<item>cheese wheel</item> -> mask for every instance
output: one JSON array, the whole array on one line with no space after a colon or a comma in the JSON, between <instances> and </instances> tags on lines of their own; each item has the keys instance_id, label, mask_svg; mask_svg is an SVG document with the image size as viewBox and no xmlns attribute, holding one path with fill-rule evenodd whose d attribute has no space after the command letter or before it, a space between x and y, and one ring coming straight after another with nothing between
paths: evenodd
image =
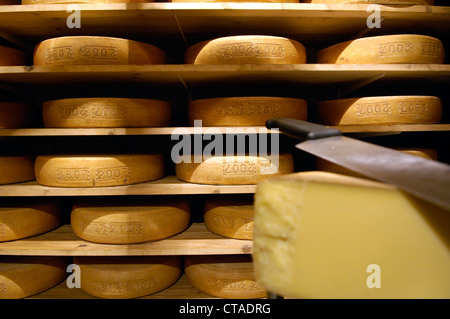
<instances>
[{"instance_id":1,"label":"cheese wheel","mask_svg":"<svg viewBox=\"0 0 450 319\"><path fill-rule=\"evenodd\" d=\"M272 157L241 155L243 156L213 156L205 159L200 163L195 163L194 155L190 164L183 161L175 165L175 169L177 178L186 182L204 184L221 184L228 185L251 184L256 184L265 179L274 176L293 172L294 166L292 154L287 153Z\"/></svg>"},{"instance_id":2,"label":"cheese wheel","mask_svg":"<svg viewBox=\"0 0 450 319\"><path fill-rule=\"evenodd\" d=\"M34 56L34 65L131 65L154 64L164 64L166 61L166 53L159 48L150 44L140 42L126 39L108 37L90 36L67 36L63 37L49 39L41 42L35 47Z\"/></svg>"},{"instance_id":3,"label":"cheese wheel","mask_svg":"<svg viewBox=\"0 0 450 319\"><path fill-rule=\"evenodd\" d=\"M319 102L317 110L317 117L319 122L326 125L341 125L364 124L427 124L440 123L442 116L442 103L440 98L431 96L382 96L378 97L370 97L342 99Z\"/></svg>"},{"instance_id":4,"label":"cheese wheel","mask_svg":"<svg viewBox=\"0 0 450 319\"><path fill-rule=\"evenodd\" d=\"M164 159L162 154L127 154L125 155L45 155L36 157L35 170L36 179L39 184L47 186L64 187L97 187L127 185L151 181L161 178L164 174Z\"/></svg>"},{"instance_id":5,"label":"cheese wheel","mask_svg":"<svg viewBox=\"0 0 450 319\"><path fill-rule=\"evenodd\" d=\"M58 203L54 201L37 198L5 198L0 201L0 242L20 239L37 235L50 231L61 225L61 209Z\"/></svg>"},{"instance_id":6,"label":"cheese wheel","mask_svg":"<svg viewBox=\"0 0 450 319\"><path fill-rule=\"evenodd\" d=\"M155 2L152 0L22 0L22 4L24 5L43 4L95 4L116 3L142 3Z\"/></svg>"},{"instance_id":7,"label":"cheese wheel","mask_svg":"<svg viewBox=\"0 0 450 319\"><path fill-rule=\"evenodd\" d=\"M434 5L434 0L301 0L301 2L314 3L336 3L357 4L369 4L392 5Z\"/></svg>"},{"instance_id":8,"label":"cheese wheel","mask_svg":"<svg viewBox=\"0 0 450 319\"><path fill-rule=\"evenodd\" d=\"M0 66L13 66L26 65L27 63L27 58L26 53L23 52L17 49L4 46L0 46Z\"/></svg>"},{"instance_id":9,"label":"cheese wheel","mask_svg":"<svg viewBox=\"0 0 450 319\"><path fill-rule=\"evenodd\" d=\"M266 290L254 280L254 276L253 263L250 255L213 255L211 256L206 255L202 256L185 256L185 274L190 284L195 288L202 292L216 297L230 299L243 299L262 298L266 296Z\"/></svg>"},{"instance_id":10,"label":"cheese wheel","mask_svg":"<svg viewBox=\"0 0 450 319\"><path fill-rule=\"evenodd\" d=\"M253 231L254 210L253 205L253 200L252 196L243 198L236 198L236 195L224 197L216 195L216 196L205 199L204 210L204 223L208 230L216 234L230 238L241 239L252 239Z\"/></svg>"},{"instance_id":11,"label":"cheese wheel","mask_svg":"<svg viewBox=\"0 0 450 319\"><path fill-rule=\"evenodd\" d=\"M444 63L445 57L444 47L442 43L439 39L430 36L407 34L399 35L387 35L370 37L357 39L336 44L324 49L320 50L317 55L317 63L346 64L440 64Z\"/></svg>"},{"instance_id":12,"label":"cheese wheel","mask_svg":"<svg viewBox=\"0 0 450 319\"><path fill-rule=\"evenodd\" d=\"M45 127L77 128L96 127L145 127L168 126L171 120L171 110L170 103L166 101L150 99L118 98L76 98L72 99L64 99L47 101L43 103L42 113Z\"/></svg>"},{"instance_id":13,"label":"cheese wheel","mask_svg":"<svg viewBox=\"0 0 450 319\"><path fill-rule=\"evenodd\" d=\"M4 128L8 129L13 128L22 128L31 126L33 122L33 105L25 103L9 102L4 102L0 102L0 128Z\"/></svg>"},{"instance_id":14,"label":"cheese wheel","mask_svg":"<svg viewBox=\"0 0 450 319\"><path fill-rule=\"evenodd\" d=\"M190 125L194 126L194 120L202 120L202 126L265 126L265 122L269 119L274 118L290 118L302 120L307 120L307 104L305 100L295 98L273 97L237 97L211 98L195 100L190 103L188 109L188 116Z\"/></svg>"},{"instance_id":15,"label":"cheese wheel","mask_svg":"<svg viewBox=\"0 0 450 319\"><path fill-rule=\"evenodd\" d=\"M198 43L188 48L185 53L185 63L190 64L301 64L306 63L306 51L304 46L297 41L281 37L273 36L251 35L233 36L219 38Z\"/></svg>"},{"instance_id":16,"label":"cheese wheel","mask_svg":"<svg viewBox=\"0 0 450 319\"><path fill-rule=\"evenodd\" d=\"M74 263L80 267L81 275L81 289L85 292L95 297L111 299L128 299L141 297L152 294L167 288L177 281L181 275L182 265L180 256L148 256L94 257L74 257Z\"/></svg>"},{"instance_id":17,"label":"cheese wheel","mask_svg":"<svg viewBox=\"0 0 450 319\"><path fill-rule=\"evenodd\" d=\"M76 202L73 207L71 214L71 226L75 234L82 239L93 242L112 244L129 244L153 241L169 237L184 231L189 226L190 220L190 214L189 203L184 200L180 200L172 199L168 201L151 199L152 200L135 200L109 199L104 201L96 200L85 200Z\"/></svg>"},{"instance_id":18,"label":"cheese wheel","mask_svg":"<svg viewBox=\"0 0 450 319\"><path fill-rule=\"evenodd\" d=\"M34 172L34 157L28 156L0 156L0 184L6 184L22 182L33 180L35 179Z\"/></svg>"},{"instance_id":19,"label":"cheese wheel","mask_svg":"<svg viewBox=\"0 0 450 319\"><path fill-rule=\"evenodd\" d=\"M66 268L68 261L66 257L43 256L2 256L0 260L0 299L18 299L27 297L41 292L55 286L61 282L67 277Z\"/></svg>"}]
</instances>

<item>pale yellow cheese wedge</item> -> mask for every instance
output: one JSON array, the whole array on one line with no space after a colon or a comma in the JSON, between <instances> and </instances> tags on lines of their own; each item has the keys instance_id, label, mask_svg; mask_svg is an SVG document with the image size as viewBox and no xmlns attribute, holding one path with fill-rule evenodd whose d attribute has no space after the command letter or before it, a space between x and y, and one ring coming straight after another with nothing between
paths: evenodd
<instances>
[{"instance_id":1,"label":"pale yellow cheese wedge","mask_svg":"<svg viewBox=\"0 0 450 319\"><path fill-rule=\"evenodd\" d=\"M108 299L123 299L138 298L158 292L167 288L173 284L179 279L182 269L182 260L180 256L134 256L106 257L89 256L85 257L74 257L74 263L80 266L81 274L81 289L85 292L96 297Z\"/></svg>"},{"instance_id":2,"label":"pale yellow cheese wedge","mask_svg":"<svg viewBox=\"0 0 450 319\"><path fill-rule=\"evenodd\" d=\"M33 120L34 110L31 104L15 102L0 101L0 128L19 128L30 127L34 121Z\"/></svg>"},{"instance_id":3,"label":"pale yellow cheese wedge","mask_svg":"<svg viewBox=\"0 0 450 319\"><path fill-rule=\"evenodd\" d=\"M63 37L55 38L45 40L36 45L34 52L34 65L131 65L154 64L164 64L166 61L166 55L164 51L153 45L132 40L118 38L94 36L67 36Z\"/></svg>"},{"instance_id":4,"label":"pale yellow cheese wedge","mask_svg":"<svg viewBox=\"0 0 450 319\"><path fill-rule=\"evenodd\" d=\"M429 36L409 34L402 34L398 35L386 35L361 38L336 44L321 50L317 53L316 63L335 64L440 64L444 63L445 55L443 43L439 39Z\"/></svg>"},{"instance_id":5,"label":"pale yellow cheese wedge","mask_svg":"<svg viewBox=\"0 0 450 319\"><path fill-rule=\"evenodd\" d=\"M22 182L33 180L35 179L34 172L34 165L35 161L34 157L28 156L0 156L0 184L6 184Z\"/></svg>"},{"instance_id":6,"label":"pale yellow cheese wedge","mask_svg":"<svg viewBox=\"0 0 450 319\"><path fill-rule=\"evenodd\" d=\"M307 120L307 102L303 99L279 97L251 96L245 97L236 97L210 98L194 100L189 104L188 111L189 125L194 126L194 120L202 120L202 126L264 126L267 120L273 118L291 118L301 120Z\"/></svg>"},{"instance_id":7,"label":"pale yellow cheese wedge","mask_svg":"<svg viewBox=\"0 0 450 319\"><path fill-rule=\"evenodd\" d=\"M26 65L27 63L27 58L26 53L23 52L17 49L4 46L0 46L0 66L13 66Z\"/></svg>"},{"instance_id":8,"label":"pale yellow cheese wedge","mask_svg":"<svg viewBox=\"0 0 450 319\"><path fill-rule=\"evenodd\" d=\"M164 159L162 154L126 154L118 155L113 154L109 155L47 155L37 156L35 164L35 170L36 180L39 184L47 186L64 187L97 187L127 185L151 181L161 178L164 174Z\"/></svg>"},{"instance_id":9,"label":"pale yellow cheese wedge","mask_svg":"<svg viewBox=\"0 0 450 319\"><path fill-rule=\"evenodd\" d=\"M446 298L450 298L450 247L450 216L449 212L408 195L391 186L372 181L325 172L302 172L270 179L259 184L255 197L255 211L253 249L256 280L269 291L283 296L295 298Z\"/></svg>"},{"instance_id":10,"label":"pale yellow cheese wedge","mask_svg":"<svg viewBox=\"0 0 450 319\"><path fill-rule=\"evenodd\" d=\"M434 0L302 0L299 2L316 3L337 3L358 4L369 4L392 5L434 5Z\"/></svg>"},{"instance_id":11,"label":"pale yellow cheese wedge","mask_svg":"<svg viewBox=\"0 0 450 319\"><path fill-rule=\"evenodd\" d=\"M252 260L250 255L207 255L199 256L185 256L184 271L189 283L195 288L202 292L216 297L230 299L244 299L263 298L266 294L266 290L260 285L255 280Z\"/></svg>"},{"instance_id":12,"label":"pale yellow cheese wedge","mask_svg":"<svg viewBox=\"0 0 450 319\"><path fill-rule=\"evenodd\" d=\"M306 63L306 51L304 46L298 42L284 37L256 35L246 35L244 36L233 36L225 37L204 41L191 46L185 51L185 63L190 64L301 64Z\"/></svg>"},{"instance_id":13,"label":"pale yellow cheese wedge","mask_svg":"<svg viewBox=\"0 0 450 319\"><path fill-rule=\"evenodd\" d=\"M114 3L142 3L155 2L152 0L22 0L22 4L24 5L43 4L93 4Z\"/></svg>"}]
</instances>

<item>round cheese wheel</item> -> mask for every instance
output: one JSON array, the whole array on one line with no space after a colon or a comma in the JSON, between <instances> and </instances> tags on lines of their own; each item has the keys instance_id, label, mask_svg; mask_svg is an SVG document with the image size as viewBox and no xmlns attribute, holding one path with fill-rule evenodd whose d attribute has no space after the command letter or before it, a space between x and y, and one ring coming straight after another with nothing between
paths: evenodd
<instances>
[{"instance_id":1,"label":"round cheese wheel","mask_svg":"<svg viewBox=\"0 0 450 319\"><path fill-rule=\"evenodd\" d=\"M434 0L303 0L300 2L315 3L336 3L357 4L369 4L392 5L434 5Z\"/></svg>"},{"instance_id":2,"label":"round cheese wheel","mask_svg":"<svg viewBox=\"0 0 450 319\"><path fill-rule=\"evenodd\" d=\"M230 238L241 239L252 239L253 233L254 207L253 209L253 197L237 198L235 194L231 197L227 196L216 196L205 199L204 210L204 223L208 230L216 234Z\"/></svg>"},{"instance_id":3,"label":"round cheese wheel","mask_svg":"<svg viewBox=\"0 0 450 319\"><path fill-rule=\"evenodd\" d=\"M77 128L96 127L146 127L169 126L171 119L171 107L169 102L160 100L148 99L122 98L75 98L47 101L43 103L42 113L45 127Z\"/></svg>"},{"instance_id":4,"label":"round cheese wheel","mask_svg":"<svg viewBox=\"0 0 450 319\"><path fill-rule=\"evenodd\" d=\"M380 97L370 97L342 99L319 102L317 109L317 115L319 122L328 125L374 124L425 124L440 123L442 116L442 103L440 98L431 96L382 96Z\"/></svg>"},{"instance_id":5,"label":"round cheese wheel","mask_svg":"<svg viewBox=\"0 0 450 319\"><path fill-rule=\"evenodd\" d=\"M260 285L255 280L252 260L250 255L205 255L203 256L185 256L185 266L184 270L189 283L195 288L202 292L216 297L230 299L243 299L262 298L266 296L266 290Z\"/></svg>"},{"instance_id":6,"label":"round cheese wheel","mask_svg":"<svg viewBox=\"0 0 450 319\"><path fill-rule=\"evenodd\" d=\"M162 154L127 154L125 155L45 155L36 157L35 170L36 179L39 184L47 186L66 187L95 187L127 185L151 181L161 178L164 174L164 159Z\"/></svg>"},{"instance_id":7,"label":"round cheese wheel","mask_svg":"<svg viewBox=\"0 0 450 319\"><path fill-rule=\"evenodd\" d=\"M198 43L188 48L185 53L185 63L190 64L301 64L306 63L306 51L304 46L296 41L282 37L272 36L250 35L232 36L219 38Z\"/></svg>"},{"instance_id":8,"label":"round cheese wheel","mask_svg":"<svg viewBox=\"0 0 450 319\"><path fill-rule=\"evenodd\" d=\"M8 102L0 102L0 128L7 128L5 129L14 128L22 128L27 127L32 125L33 121L33 107L31 104L12 102Z\"/></svg>"},{"instance_id":9,"label":"round cheese wheel","mask_svg":"<svg viewBox=\"0 0 450 319\"><path fill-rule=\"evenodd\" d=\"M54 201L37 198L3 198L0 202L0 242L20 239L37 235L50 231L61 225L61 210L59 204Z\"/></svg>"},{"instance_id":10,"label":"round cheese wheel","mask_svg":"<svg viewBox=\"0 0 450 319\"><path fill-rule=\"evenodd\" d=\"M108 37L90 36L67 36L63 37L49 39L41 42L35 47L34 56L34 65L131 65L154 64L164 64L166 61L166 53L159 48L150 44L140 42L126 39Z\"/></svg>"},{"instance_id":11,"label":"round cheese wheel","mask_svg":"<svg viewBox=\"0 0 450 319\"><path fill-rule=\"evenodd\" d=\"M172 199L169 201L150 199L146 200L138 200L108 199L106 200L85 200L76 202L73 207L71 214L71 226L75 234L82 239L93 242L112 244L129 244L153 241L169 237L184 231L189 226L190 220L190 209L188 201Z\"/></svg>"},{"instance_id":12,"label":"round cheese wheel","mask_svg":"<svg viewBox=\"0 0 450 319\"><path fill-rule=\"evenodd\" d=\"M0 299L18 299L28 297L53 287L63 281L66 277L67 258L63 257L45 256L2 256L0 259Z\"/></svg>"},{"instance_id":13,"label":"round cheese wheel","mask_svg":"<svg viewBox=\"0 0 450 319\"><path fill-rule=\"evenodd\" d=\"M0 156L0 184L7 184L21 182L29 181L35 179L34 172L34 157L26 156Z\"/></svg>"},{"instance_id":14,"label":"round cheese wheel","mask_svg":"<svg viewBox=\"0 0 450 319\"><path fill-rule=\"evenodd\" d=\"M277 157L251 156L246 155L238 156L213 156L205 159L200 163L195 163L194 155L190 164L183 161L175 165L175 169L177 178L186 182L204 184L220 184L227 185L250 184L256 184L265 179L270 177L293 172L294 168L293 156L289 153L281 154Z\"/></svg>"},{"instance_id":15,"label":"round cheese wheel","mask_svg":"<svg viewBox=\"0 0 450 319\"><path fill-rule=\"evenodd\" d=\"M26 65L27 63L27 58L26 53L23 52L17 49L4 46L0 46L0 66L13 66Z\"/></svg>"},{"instance_id":16,"label":"round cheese wheel","mask_svg":"<svg viewBox=\"0 0 450 319\"><path fill-rule=\"evenodd\" d=\"M95 4L116 3L140 3L155 2L152 0L22 0L22 4L24 5L43 4Z\"/></svg>"},{"instance_id":17,"label":"round cheese wheel","mask_svg":"<svg viewBox=\"0 0 450 319\"><path fill-rule=\"evenodd\" d=\"M146 256L90 257L74 257L74 263L80 267L81 275L81 289L85 292L95 297L111 299L128 299L141 297L152 294L167 288L177 281L181 275L182 265L180 256Z\"/></svg>"},{"instance_id":18,"label":"round cheese wheel","mask_svg":"<svg viewBox=\"0 0 450 319\"><path fill-rule=\"evenodd\" d=\"M235 97L211 98L195 100L190 103L188 109L188 116L190 125L194 126L194 120L202 120L202 126L264 126L267 120L273 118L290 118L302 120L307 120L307 104L305 100L295 98L273 97L256 97Z\"/></svg>"},{"instance_id":19,"label":"round cheese wheel","mask_svg":"<svg viewBox=\"0 0 450 319\"><path fill-rule=\"evenodd\" d=\"M430 36L407 34L399 35L387 35L362 38L344 42L333 45L318 52L317 57L317 63L346 64L440 64L444 63L445 57L444 47L442 43L439 39Z\"/></svg>"}]
</instances>

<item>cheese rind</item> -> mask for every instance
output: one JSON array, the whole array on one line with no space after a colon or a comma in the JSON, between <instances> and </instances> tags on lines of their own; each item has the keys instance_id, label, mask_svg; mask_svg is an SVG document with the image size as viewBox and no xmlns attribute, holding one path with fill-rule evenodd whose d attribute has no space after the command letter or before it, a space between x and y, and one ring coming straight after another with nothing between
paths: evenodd
<instances>
[{"instance_id":1,"label":"cheese rind","mask_svg":"<svg viewBox=\"0 0 450 319\"><path fill-rule=\"evenodd\" d=\"M33 106L29 104L24 103L10 102L0 102L0 128L7 128L5 129L14 128L22 128L30 126L33 122Z\"/></svg>"},{"instance_id":2,"label":"cheese rind","mask_svg":"<svg viewBox=\"0 0 450 319\"><path fill-rule=\"evenodd\" d=\"M27 54L17 49L3 46L0 46L0 66L12 66L27 65Z\"/></svg>"},{"instance_id":3,"label":"cheese rind","mask_svg":"<svg viewBox=\"0 0 450 319\"><path fill-rule=\"evenodd\" d=\"M8 184L21 182L30 181L35 179L34 172L34 165L35 161L34 157L28 156L0 156L0 184Z\"/></svg>"},{"instance_id":4,"label":"cheese rind","mask_svg":"<svg viewBox=\"0 0 450 319\"><path fill-rule=\"evenodd\" d=\"M434 5L434 0L301 0L301 2L314 3L336 3L357 4L369 4L392 5Z\"/></svg>"},{"instance_id":5,"label":"cheese rind","mask_svg":"<svg viewBox=\"0 0 450 319\"><path fill-rule=\"evenodd\" d=\"M255 196L255 213L253 247L253 256L256 278L267 290L280 295L296 298L393 298L397 299L416 298L450 298L450 278L447 273L450 268L450 256L448 244L450 233L450 216L447 211L410 196L392 186L368 180L322 172L302 172L282 176L267 180L259 184Z\"/></svg>"}]
</instances>

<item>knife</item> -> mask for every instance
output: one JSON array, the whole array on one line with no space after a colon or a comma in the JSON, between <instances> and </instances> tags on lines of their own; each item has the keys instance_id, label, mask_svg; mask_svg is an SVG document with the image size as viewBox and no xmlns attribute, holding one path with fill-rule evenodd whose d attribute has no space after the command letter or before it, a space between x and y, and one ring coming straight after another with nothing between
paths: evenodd
<instances>
[{"instance_id":1,"label":"knife","mask_svg":"<svg viewBox=\"0 0 450 319\"><path fill-rule=\"evenodd\" d=\"M297 148L324 159L379 181L391 184L408 193L450 211L450 165L436 161L423 158L344 136L340 130L309 122L286 118L275 118L267 121L265 126L269 129L277 129L287 135L304 141L294 146Z\"/></svg>"}]
</instances>

